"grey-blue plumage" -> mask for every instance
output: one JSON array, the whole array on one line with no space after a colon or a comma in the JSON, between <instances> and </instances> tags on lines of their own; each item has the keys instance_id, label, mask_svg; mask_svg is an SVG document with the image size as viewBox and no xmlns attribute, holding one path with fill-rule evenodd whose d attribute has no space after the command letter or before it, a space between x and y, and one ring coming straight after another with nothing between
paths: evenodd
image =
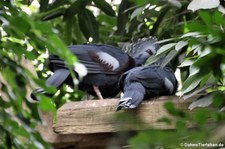
<instances>
[{"instance_id":1,"label":"grey-blue plumage","mask_svg":"<svg viewBox=\"0 0 225 149\"><path fill-rule=\"evenodd\" d=\"M175 76L174 73L171 68L167 66L163 68L158 64L152 64L152 65L137 67L130 70L123 74L120 79L119 84L124 93L123 97L121 98L117 108L117 111L123 108L136 108L143 100L164 95L174 95L177 89L177 81Z\"/></svg>"},{"instance_id":2,"label":"grey-blue plumage","mask_svg":"<svg viewBox=\"0 0 225 149\"><path fill-rule=\"evenodd\" d=\"M87 69L87 75L78 83L78 88L92 95L97 96L101 99L115 96L119 93L120 89L118 85L118 81L121 75L128 70L137 66L143 65L146 61L151 55L156 53L158 46L156 43L156 39L152 38L145 38L147 39L140 40L136 43L131 44L132 49L129 51L133 53L131 56L123 51L119 48L113 46L101 44L72 45L68 47L71 52L76 55L79 60ZM67 66L64 61L55 55L49 55L49 64L50 70L55 73L46 80L46 85L50 86L54 86L59 89L64 83L73 87L74 87L73 80L70 74ZM37 100L35 95L41 93L45 93L44 89L37 89L32 93L31 97L36 100ZM75 72L78 79L80 74Z\"/></svg>"}]
</instances>

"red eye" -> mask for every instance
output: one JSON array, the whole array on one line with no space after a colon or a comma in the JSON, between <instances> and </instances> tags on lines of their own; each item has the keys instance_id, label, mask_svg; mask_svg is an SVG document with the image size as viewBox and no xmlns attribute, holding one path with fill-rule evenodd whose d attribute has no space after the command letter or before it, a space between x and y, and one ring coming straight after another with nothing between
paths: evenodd
<instances>
[{"instance_id":1,"label":"red eye","mask_svg":"<svg viewBox=\"0 0 225 149\"><path fill-rule=\"evenodd\" d=\"M148 49L145 51L151 55L153 55L153 53L151 49Z\"/></svg>"}]
</instances>

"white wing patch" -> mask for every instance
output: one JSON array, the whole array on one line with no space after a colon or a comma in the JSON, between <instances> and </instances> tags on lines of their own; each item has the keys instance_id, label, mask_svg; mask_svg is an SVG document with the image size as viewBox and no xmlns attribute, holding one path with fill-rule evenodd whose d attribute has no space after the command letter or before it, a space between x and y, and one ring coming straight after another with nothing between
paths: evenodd
<instances>
[{"instance_id":1,"label":"white wing patch","mask_svg":"<svg viewBox=\"0 0 225 149\"><path fill-rule=\"evenodd\" d=\"M103 52L100 52L96 53L98 56L100 60L109 65L112 66L112 70L114 70L118 68L119 66L119 61L115 58L107 53Z\"/></svg>"},{"instance_id":2,"label":"white wing patch","mask_svg":"<svg viewBox=\"0 0 225 149\"><path fill-rule=\"evenodd\" d=\"M166 77L164 79L164 83L166 87L169 91L170 94L172 94L174 89L174 87L171 81Z\"/></svg>"}]
</instances>

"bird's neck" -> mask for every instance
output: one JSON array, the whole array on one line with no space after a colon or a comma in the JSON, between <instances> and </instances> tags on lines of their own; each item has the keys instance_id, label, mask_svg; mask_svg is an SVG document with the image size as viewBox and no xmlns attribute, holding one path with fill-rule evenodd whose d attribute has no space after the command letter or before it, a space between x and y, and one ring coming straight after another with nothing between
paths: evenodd
<instances>
[{"instance_id":1,"label":"bird's neck","mask_svg":"<svg viewBox=\"0 0 225 149\"><path fill-rule=\"evenodd\" d=\"M149 57L141 58L141 59L137 57L135 58L134 59L135 67L144 65L148 58Z\"/></svg>"}]
</instances>

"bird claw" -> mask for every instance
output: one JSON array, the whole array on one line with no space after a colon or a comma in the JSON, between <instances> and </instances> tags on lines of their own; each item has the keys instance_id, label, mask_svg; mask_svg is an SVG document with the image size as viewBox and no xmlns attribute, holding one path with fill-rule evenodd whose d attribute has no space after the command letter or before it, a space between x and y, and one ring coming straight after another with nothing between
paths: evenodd
<instances>
[{"instance_id":1,"label":"bird claw","mask_svg":"<svg viewBox=\"0 0 225 149\"><path fill-rule=\"evenodd\" d=\"M116 110L117 111L121 110L123 108L127 109L131 109L136 108L136 106L132 104L131 104L130 100L131 102L132 98L123 98L125 99L121 99L118 106Z\"/></svg>"}]
</instances>

